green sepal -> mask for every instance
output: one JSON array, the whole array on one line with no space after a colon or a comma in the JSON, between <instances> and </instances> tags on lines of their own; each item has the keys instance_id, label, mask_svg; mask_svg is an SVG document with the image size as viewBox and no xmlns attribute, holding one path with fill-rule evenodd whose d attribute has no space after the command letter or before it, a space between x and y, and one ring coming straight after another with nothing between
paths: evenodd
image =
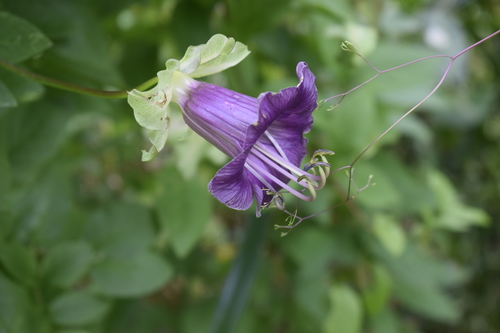
<instances>
[{"instance_id":1,"label":"green sepal","mask_svg":"<svg viewBox=\"0 0 500 333\"><path fill-rule=\"evenodd\" d=\"M180 61L180 71L188 75L193 78L197 78L217 73L222 71L237 64L245 58L250 52L246 45L235 41L234 38L229 38L221 34L216 34L205 44L189 47L184 56Z\"/></svg>"},{"instance_id":2,"label":"green sepal","mask_svg":"<svg viewBox=\"0 0 500 333\"><path fill-rule=\"evenodd\" d=\"M165 130L153 130L148 133L148 137L150 141L153 145L148 152L142 149L142 156L141 160L144 162L149 161L160 151L164 148L168 136L169 124L169 118L167 118L167 124Z\"/></svg>"},{"instance_id":3,"label":"green sepal","mask_svg":"<svg viewBox=\"0 0 500 333\"><path fill-rule=\"evenodd\" d=\"M135 118L140 125L148 130L148 137L152 145L149 151L143 151L142 161L149 161L163 148L167 140L168 132L170 111L169 104L172 99L172 95L174 82L173 78L176 71L181 72L193 78L201 77L219 72L235 65L245 58L250 53L245 45L218 33L212 37L207 43L197 46L190 46L181 60L170 59L165 63L166 69L158 73L158 83L153 89L143 92L136 90L129 92L128 102L133 109Z\"/></svg>"},{"instance_id":4,"label":"green sepal","mask_svg":"<svg viewBox=\"0 0 500 333\"><path fill-rule=\"evenodd\" d=\"M168 133L170 111L169 104L172 98L172 83L174 70L166 69L158 73L159 80L157 86L148 91L142 92L135 90L129 92L128 98L128 102L133 109L136 121L143 127L149 130L148 135L150 141L153 145L149 152L143 151L142 161L150 161L158 152L162 150L167 139Z\"/></svg>"}]
</instances>

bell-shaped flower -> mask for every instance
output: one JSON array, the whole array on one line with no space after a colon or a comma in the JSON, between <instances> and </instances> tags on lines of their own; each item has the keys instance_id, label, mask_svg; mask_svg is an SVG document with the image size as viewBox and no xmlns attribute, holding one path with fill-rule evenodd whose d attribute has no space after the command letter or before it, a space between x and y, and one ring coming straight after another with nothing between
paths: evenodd
<instances>
[{"instance_id":1,"label":"bell-shaped flower","mask_svg":"<svg viewBox=\"0 0 500 333\"><path fill-rule=\"evenodd\" d=\"M307 140L302 136L311 129L313 121L312 112L317 108L317 90L315 84L315 77L304 62L299 63L296 70L299 81L297 86L286 88L277 93L267 92L255 98L244 95L219 86L195 80L191 72L183 70L183 59L179 62L171 61L167 62L167 70L158 73L159 81L158 85L150 91L142 93L137 91L130 92L129 103L133 106L137 118L137 114L146 111L156 110L156 124L153 117L141 122L160 126L153 127L150 138L154 146L150 152L144 154L143 159L147 159L158 150L155 144L159 142L162 148L164 143L162 135L168 128L168 103L172 101L180 106L185 122L191 129L232 159L220 169L208 185L209 191L221 202L233 209L244 210L249 208L255 199L257 206L257 215L260 215L260 209L273 203L279 208L284 209L283 192L290 193L303 200L310 201L315 198L315 191L324 185L330 166L323 155L332 154L328 151L317 151L303 170L299 167L306 153ZM297 183L295 187L289 186L290 181ZM154 141L160 136L163 141ZM162 132L162 123L166 124ZM316 175L316 168L320 174Z\"/></svg>"}]
</instances>

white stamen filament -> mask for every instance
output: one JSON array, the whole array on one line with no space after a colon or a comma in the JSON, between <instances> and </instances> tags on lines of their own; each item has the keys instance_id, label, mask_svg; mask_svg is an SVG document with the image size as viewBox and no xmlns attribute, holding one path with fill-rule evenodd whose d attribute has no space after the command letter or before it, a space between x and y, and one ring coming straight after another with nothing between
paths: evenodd
<instances>
[{"instance_id":1,"label":"white stamen filament","mask_svg":"<svg viewBox=\"0 0 500 333\"><path fill-rule=\"evenodd\" d=\"M269 188L267 189L270 190L274 192L276 192L276 191L265 178L264 178L251 166L247 163L245 163L245 167L260 181Z\"/></svg>"},{"instance_id":2,"label":"white stamen filament","mask_svg":"<svg viewBox=\"0 0 500 333\"><path fill-rule=\"evenodd\" d=\"M273 175L269 172L258 165L250 162L250 160L246 160L248 165L254 168L254 171L258 171L260 174L264 174L270 179L274 182L279 185L290 193L301 199L305 201L311 201L314 199L310 197L309 197L298 191L292 188ZM264 183L266 186L268 185ZM314 193L314 188L313 191Z\"/></svg>"},{"instance_id":3,"label":"white stamen filament","mask_svg":"<svg viewBox=\"0 0 500 333\"><path fill-rule=\"evenodd\" d=\"M269 160L266 155L257 150L250 152L253 154L264 162L269 166L270 166L277 171L296 183L304 187L304 188L308 188L307 181L298 181L298 177L294 175L287 171L286 167L283 167L279 164L272 160Z\"/></svg>"},{"instance_id":4,"label":"white stamen filament","mask_svg":"<svg viewBox=\"0 0 500 333\"><path fill-rule=\"evenodd\" d=\"M276 155L269 152L264 148L257 144L256 144L252 147L254 148L265 155L270 159L274 161L283 168L290 170L290 172L294 174L298 177L304 175L306 175L317 181L321 181L321 178L317 176L314 176L295 166L288 161L286 161Z\"/></svg>"},{"instance_id":5,"label":"white stamen filament","mask_svg":"<svg viewBox=\"0 0 500 333\"><path fill-rule=\"evenodd\" d=\"M281 147L270 133L267 130L264 132L267 137L271 142L279 153L283 158L284 159L289 162L288 158L284 152Z\"/></svg>"}]
</instances>

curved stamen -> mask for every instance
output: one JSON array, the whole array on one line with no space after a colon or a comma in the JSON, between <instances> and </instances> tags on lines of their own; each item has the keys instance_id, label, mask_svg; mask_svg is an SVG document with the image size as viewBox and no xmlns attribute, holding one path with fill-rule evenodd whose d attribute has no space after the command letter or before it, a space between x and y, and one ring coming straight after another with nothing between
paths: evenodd
<instances>
[{"instance_id":1,"label":"curved stamen","mask_svg":"<svg viewBox=\"0 0 500 333\"><path fill-rule=\"evenodd\" d=\"M266 209L272 203L274 203L277 209L278 208L280 210L284 210L285 208L285 201L282 193L280 192L278 192L266 191L266 194L271 195L269 194L273 194L273 196L269 203L266 206L265 204Z\"/></svg>"},{"instance_id":2,"label":"curved stamen","mask_svg":"<svg viewBox=\"0 0 500 333\"><path fill-rule=\"evenodd\" d=\"M254 163L247 159L247 163L257 171L264 175L269 179L276 183L277 184L281 187L297 197L305 201L312 201L312 198L307 196L296 190L292 188L268 171L260 166ZM272 188L271 186L268 187Z\"/></svg>"},{"instance_id":3,"label":"curved stamen","mask_svg":"<svg viewBox=\"0 0 500 333\"><path fill-rule=\"evenodd\" d=\"M315 159L319 156L323 157L325 155L333 155L336 153L334 152L329 150L323 149L319 149L315 151L314 150L313 154L310 159L310 163L314 163L314 161L318 161Z\"/></svg>"},{"instance_id":4,"label":"curved stamen","mask_svg":"<svg viewBox=\"0 0 500 333\"><path fill-rule=\"evenodd\" d=\"M273 154L268 151L263 147L262 147L258 144L257 144L252 147L257 151L260 152L270 159L272 160L282 167L289 170L298 177L308 173L303 170L290 163L289 161L284 160L280 157ZM318 176L317 180L319 181L320 179Z\"/></svg>"},{"instance_id":5,"label":"curved stamen","mask_svg":"<svg viewBox=\"0 0 500 333\"><path fill-rule=\"evenodd\" d=\"M300 182L297 177L292 174L287 172L287 169L285 169L280 165L278 165L275 161L267 159L267 157L263 154L258 151L253 151L252 154L264 162L264 163L285 176L289 179L304 187L305 188L307 188L307 184L304 182ZM312 175L306 173L306 174L301 176L302 178L302 176L306 177L307 176L305 175L310 176ZM318 180L320 180L319 177Z\"/></svg>"},{"instance_id":6,"label":"curved stamen","mask_svg":"<svg viewBox=\"0 0 500 333\"><path fill-rule=\"evenodd\" d=\"M303 175L299 177L298 176L297 182L301 182L299 181L304 180L308 183L308 188L310 183L311 184L315 187L317 187L319 186L318 182L317 182L307 175Z\"/></svg>"},{"instance_id":7,"label":"curved stamen","mask_svg":"<svg viewBox=\"0 0 500 333\"><path fill-rule=\"evenodd\" d=\"M329 163L325 162L316 162L314 163L309 163L305 164L303 170L307 172L311 169L316 168L314 167L321 166L330 167L331 165Z\"/></svg>"}]
</instances>

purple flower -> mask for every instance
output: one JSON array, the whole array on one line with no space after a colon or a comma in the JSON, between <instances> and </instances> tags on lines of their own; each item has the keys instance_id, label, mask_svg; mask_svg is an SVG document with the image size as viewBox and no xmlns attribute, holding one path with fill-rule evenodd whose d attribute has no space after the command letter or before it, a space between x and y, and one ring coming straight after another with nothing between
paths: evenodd
<instances>
[{"instance_id":1,"label":"purple flower","mask_svg":"<svg viewBox=\"0 0 500 333\"><path fill-rule=\"evenodd\" d=\"M299 166L306 153L307 140L302 136L311 129L313 121L312 112L317 108L317 90L315 84L315 77L303 61L297 65L298 86L284 89L277 93L267 92L261 94L257 99L215 85L197 81L179 72L175 72L172 99L182 108L184 120L189 127L232 159L218 171L208 186L211 193L221 202L233 209L247 210L255 199L257 203L257 215L260 216L260 209L267 206L273 201L279 207L282 203L281 191L288 192L304 200L314 200L315 190L323 186L325 177L324 170L320 167L321 177L307 171L317 166L329 167L325 161L316 163L316 158L303 171ZM304 190L296 190L287 184L292 180L312 193L310 197L304 194ZM316 155L329 154L324 152Z\"/></svg>"}]
</instances>

